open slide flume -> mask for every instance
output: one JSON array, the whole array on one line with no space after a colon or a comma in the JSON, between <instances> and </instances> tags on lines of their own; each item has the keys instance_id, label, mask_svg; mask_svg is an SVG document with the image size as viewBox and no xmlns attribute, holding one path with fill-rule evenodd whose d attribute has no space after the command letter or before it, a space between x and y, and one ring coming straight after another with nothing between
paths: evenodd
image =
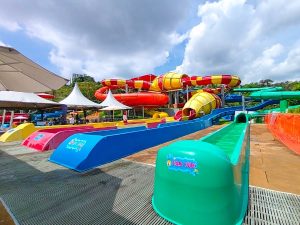
<instances>
[{"instance_id":1,"label":"open slide flume","mask_svg":"<svg viewBox=\"0 0 300 225\"><path fill-rule=\"evenodd\" d=\"M90 132L104 130L109 130L118 128L116 126L100 128L95 128L92 126L80 126L82 127L78 127L56 128L39 130L33 133L22 142L22 145L40 151L45 151L57 148L61 142L62 142L67 138L72 135L78 133Z\"/></svg>"},{"instance_id":2,"label":"open slide flume","mask_svg":"<svg viewBox=\"0 0 300 225\"><path fill-rule=\"evenodd\" d=\"M159 150L157 157L155 174L154 191L152 202L153 207L156 212L165 219L175 224L206 225L238 225L242 224L244 216L246 212L248 203L249 155L250 148L249 127L249 120L245 114L240 114L233 123L199 140L187 140L175 142Z\"/></svg>"},{"instance_id":3,"label":"open slide flume","mask_svg":"<svg viewBox=\"0 0 300 225\"><path fill-rule=\"evenodd\" d=\"M238 109L236 107L232 108L227 108L219 109L214 113L205 116L191 121L187 121L170 123L159 124L157 128L153 128L149 129L145 127L138 127L96 132L77 134L72 135L59 145L50 157L50 161L80 172L84 172L93 168L122 158L142 150L180 137L206 128L213 125L213 123L223 116L230 115L234 115L234 111Z\"/></svg>"}]
</instances>

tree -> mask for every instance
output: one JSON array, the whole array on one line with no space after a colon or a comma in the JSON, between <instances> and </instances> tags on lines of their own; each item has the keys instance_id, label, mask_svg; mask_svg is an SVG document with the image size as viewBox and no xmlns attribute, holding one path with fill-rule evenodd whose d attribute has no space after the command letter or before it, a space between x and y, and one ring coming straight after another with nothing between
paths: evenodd
<instances>
[{"instance_id":1,"label":"tree","mask_svg":"<svg viewBox=\"0 0 300 225\"><path fill-rule=\"evenodd\" d=\"M270 79L266 79L264 80L260 80L259 83L261 86L271 86L271 85L274 81Z\"/></svg>"},{"instance_id":2,"label":"tree","mask_svg":"<svg viewBox=\"0 0 300 225\"><path fill-rule=\"evenodd\" d=\"M73 74L72 77L72 85L73 87L75 83L78 82L78 83L81 82L95 82L94 78L86 74Z\"/></svg>"}]
</instances>

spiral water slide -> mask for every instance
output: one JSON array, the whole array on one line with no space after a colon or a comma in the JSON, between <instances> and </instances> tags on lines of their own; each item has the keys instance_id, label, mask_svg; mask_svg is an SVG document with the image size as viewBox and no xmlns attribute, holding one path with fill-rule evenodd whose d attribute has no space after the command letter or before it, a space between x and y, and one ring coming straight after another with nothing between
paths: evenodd
<instances>
[{"instance_id":1,"label":"spiral water slide","mask_svg":"<svg viewBox=\"0 0 300 225\"><path fill-rule=\"evenodd\" d=\"M241 82L239 77L231 75L193 76L189 76L185 74L170 72L163 75L155 77L154 75L150 75L153 80L149 79L149 75L147 75L129 80L107 79L102 81L103 87L95 92L95 97L102 101L106 98L105 92L109 89L115 89L128 87L141 90L141 92L136 93L114 94L114 97L119 101L128 106L155 106L157 107L166 105L168 102L168 96L164 93L175 90L181 90L187 87L208 85L223 84L230 88L238 86ZM221 106L221 100L216 94L205 91L194 94L190 100L185 105L182 110L175 115L175 119L179 120L186 119L192 119L199 116L210 113L212 110Z\"/></svg>"}]
</instances>

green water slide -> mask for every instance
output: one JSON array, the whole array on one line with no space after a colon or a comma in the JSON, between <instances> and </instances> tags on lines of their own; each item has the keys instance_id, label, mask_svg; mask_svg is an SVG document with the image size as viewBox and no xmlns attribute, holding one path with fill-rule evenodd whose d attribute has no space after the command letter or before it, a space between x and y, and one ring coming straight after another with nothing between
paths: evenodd
<instances>
[{"instance_id":1,"label":"green water slide","mask_svg":"<svg viewBox=\"0 0 300 225\"><path fill-rule=\"evenodd\" d=\"M269 99L278 100L295 99L300 99L300 91L276 91L278 92L270 91L265 91L261 92L255 92L251 94L250 95L251 98L256 99Z\"/></svg>"},{"instance_id":2,"label":"green water slide","mask_svg":"<svg viewBox=\"0 0 300 225\"><path fill-rule=\"evenodd\" d=\"M169 221L176 224L199 225L234 225L241 224L245 215L248 203L249 169L249 116L243 113L238 115L234 122L219 130L199 140L192 140L178 141L159 150L157 157L154 187L154 193L152 201L154 210L161 216Z\"/></svg>"},{"instance_id":3,"label":"green water slide","mask_svg":"<svg viewBox=\"0 0 300 225\"><path fill-rule=\"evenodd\" d=\"M250 92L265 91L281 91L284 89L281 87L264 87L262 88L234 88L233 91L236 92Z\"/></svg>"}]
</instances>

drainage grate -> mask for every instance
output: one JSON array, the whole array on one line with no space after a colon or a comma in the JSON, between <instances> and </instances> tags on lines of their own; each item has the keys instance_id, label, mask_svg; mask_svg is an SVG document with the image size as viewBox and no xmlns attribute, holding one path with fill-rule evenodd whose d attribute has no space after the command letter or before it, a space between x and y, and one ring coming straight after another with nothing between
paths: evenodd
<instances>
[{"instance_id":1,"label":"drainage grate","mask_svg":"<svg viewBox=\"0 0 300 225\"><path fill-rule=\"evenodd\" d=\"M250 187L249 194L249 200L248 211L247 215L244 220L244 224L255 225L300 225L300 196L292 194L274 191L266 189L254 187Z\"/></svg>"},{"instance_id":2,"label":"drainage grate","mask_svg":"<svg viewBox=\"0 0 300 225\"><path fill-rule=\"evenodd\" d=\"M153 211L151 203L151 198L153 191L153 185L154 169L153 167L127 161L120 160L82 175L65 169L58 169L51 172L43 173L34 169L33 167L28 167L26 172L24 169L27 166L22 165L22 171L17 171L18 163L25 163L20 161L14 161L15 167L11 168L19 177L18 181L11 178L11 181L0 176L0 182L7 180L0 187L1 196L5 203L14 215L19 224L25 225L80 224L125 224L129 225L138 224L164 225L171 224L160 217ZM293 225L299 225L300 221L300 196L263 189L254 187L250 187L250 198L248 214L245 218L244 224L258 225L284 224ZM26 177L22 179L22 173L26 174Z\"/></svg>"}]
</instances>

